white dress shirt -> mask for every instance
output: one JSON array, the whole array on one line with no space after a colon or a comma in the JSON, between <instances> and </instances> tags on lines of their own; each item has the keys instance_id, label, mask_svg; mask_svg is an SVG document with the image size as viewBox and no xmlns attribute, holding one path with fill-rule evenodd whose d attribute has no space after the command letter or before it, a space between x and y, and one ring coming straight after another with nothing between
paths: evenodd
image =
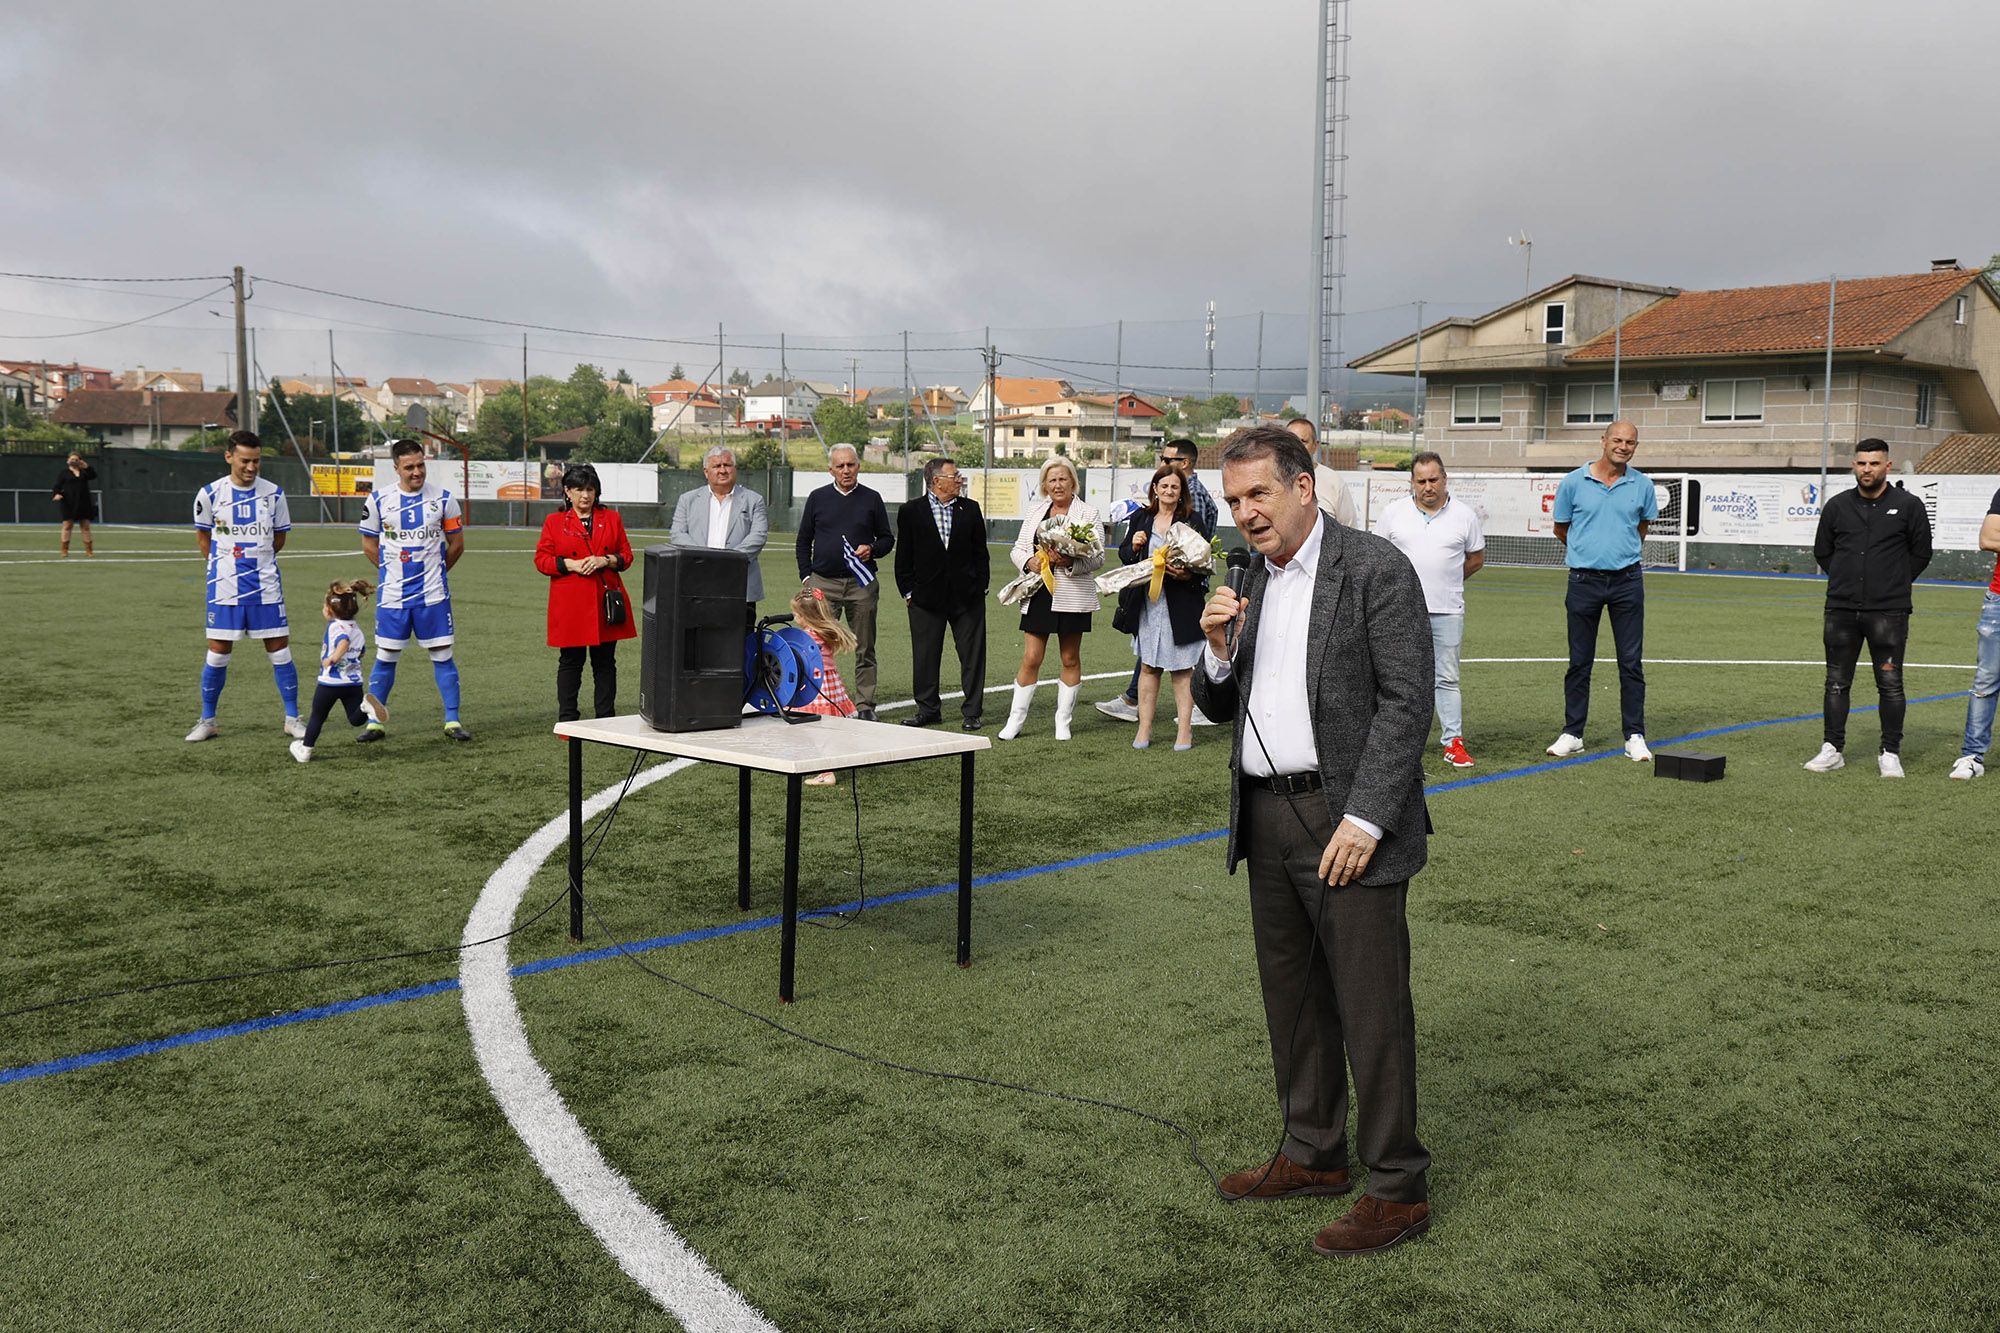
<instances>
[{"instance_id":1,"label":"white dress shirt","mask_svg":"<svg viewBox=\"0 0 2000 1333\"><path fill-rule=\"evenodd\" d=\"M1255 647L1258 670L1248 695L1238 700L1243 719L1242 773L1257 777L1320 771L1307 688L1308 647L1314 631L1311 615L1323 529L1317 521L1308 536L1284 567L1265 560L1266 574ZM1211 682L1227 681L1234 667L1204 647L1204 664ZM1381 827L1348 813L1345 818L1379 841Z\"/></svg>"},{"instance_id":2,"label":"white dress shirt","mask_svg":"<svg viewBox=\"0 0 2000 1333\"><path fill-rule=\"evenodd\" d=\"M728 495L719 497L710 489L708 503L709 524L707 545L714 547L725 546L734 497L734 487Z\"/></svg>"}]
</instances>

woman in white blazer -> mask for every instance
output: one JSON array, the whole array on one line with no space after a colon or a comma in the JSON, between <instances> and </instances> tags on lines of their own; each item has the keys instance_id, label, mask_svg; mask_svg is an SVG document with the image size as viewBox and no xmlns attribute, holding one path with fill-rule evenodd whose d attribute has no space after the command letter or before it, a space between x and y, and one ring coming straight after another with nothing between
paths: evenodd
<instances>
[{"instance_id":1,"label":"woman in white blazer","mask_svg":"<svg viewBox=\"0 0 2000 1333\"><path fill-rule=\"evenodd\" d=\"M1073 524L1088 524L1097 532L1096 554L1074 558L1051 551L1049 560L1055 588L1039 588L1022 606L1023 651L1007 722L997 735L1002 739L1015 739L1025 725L1050 636L1057 638L1060 663L1055 729L1057 740L1069 741L1074 708L1081 681L1081 636L1090 631L1092 615L1100 605L1093 577L1103 563L1103 529L1093 509L1079 498L1080 480L1069 459L1053 455L1040 468L1039 489L1044 499L1029 510L1011 550L1014 567L1024 572L1040 570L1041 560L1035 533L1042 522L1053 515Z\"/></svg>"}]
</instances>

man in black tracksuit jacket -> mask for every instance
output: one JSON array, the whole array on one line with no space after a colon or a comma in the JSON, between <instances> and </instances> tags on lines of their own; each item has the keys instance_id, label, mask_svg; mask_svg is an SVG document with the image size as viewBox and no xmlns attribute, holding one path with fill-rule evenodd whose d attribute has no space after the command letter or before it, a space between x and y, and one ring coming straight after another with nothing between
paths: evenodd
<instances>
[{"instance_id":1,"label":"man in black tracksuit jacket","mask_svg":"<svg viewBox=\"0 0 2000 1333\"><path fill-rule=\"evenodd\" d=\"M1814 546L1815 560L1828 577L1824 619L1826 674L1824 701L1824 741L1820 754L1804 765L1811 772L1831 772L1841 767L1853 675L1863 641L1869 647L1879 699L1882 736L1878 767L1883 777L1903 777L1899 754L1906 708L1902 671L1912 605L1911 586L1932 558L1932 535L1924 504L1901 487L1889 485L1889 449L1883 440L1871 438L1858 443L1852 467L1857 486L1823 503Z\"/></svg>"}]
</instances>

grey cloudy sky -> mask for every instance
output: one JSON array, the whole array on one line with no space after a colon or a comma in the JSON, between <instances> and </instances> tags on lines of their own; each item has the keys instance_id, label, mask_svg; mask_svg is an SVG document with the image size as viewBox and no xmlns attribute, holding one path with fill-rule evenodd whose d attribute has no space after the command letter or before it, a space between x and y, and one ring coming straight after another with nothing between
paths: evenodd
<instances>
[{"instance_id":1,"label":"grey cloudy sky","mask_svg":"<svg viewBox=\"0 0 2000 1333\"><path fill-rule=\"evenodd\" d=\"M977 6L913 0L441 5L71 4L9 15L0 47L0 122L19 128L0 153L0 270L87 275L252 274L415 305L591 331L712 338L717 320L746 342L890 349L908 327L921 347L971 346L990 323L1013 372L1110 376L1115 320L1128 319L1125 360L1198 366L1203 304L1218 302L1222 365L1252 363L1256 311L1267 311L1265 364L1302 364L1308 292L1315 0L1078 0ZM1984 41L1991 21L1979 0L1688 0L1672 6L1616 0L1352 0L1349 265L1350 355L1405 331L1419 297L1436 313L1468 313L1520 294L1523 254L1504 238L1526 227L1538 280L1576 271L1693 288L1920 270L1935 256L1978 263L2000 248L2000 174L1989 167L2000 93L1961 52ZM329 325L350 374L516 375L519 332L337 300L263 283L252 306L266 372L322 369ZM228 326L199 304L132 329L50 338L152 313L206 285L107 293L0 278L0 354L222 371ZM559 375L583 358L654 381L677 359L699 376L704 349L535 332L532 368ZM972 378L973 357L928 351L914 357L919 380ZM846 353L798 351L793 368L845 380ZM899 380L899 354L861 352L864 384ZM1199 376L1146 369L1128 382L1185 385ZM776 352L741 350L728 363L774 368Z\"/></svg>"}]
</instances>

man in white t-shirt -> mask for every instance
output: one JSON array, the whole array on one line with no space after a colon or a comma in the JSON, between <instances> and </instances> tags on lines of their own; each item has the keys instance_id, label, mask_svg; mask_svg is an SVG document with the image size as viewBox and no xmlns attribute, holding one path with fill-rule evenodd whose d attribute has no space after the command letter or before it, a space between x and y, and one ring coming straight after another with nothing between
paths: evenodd
<instances>
[{"instance_id":1,"label":"man in white t-shirt","mask_svg":"<svg viewBox=\"0 0 2000 1333\"><path fill-rule=\"evenodd\" d=\"M1427 451L1416 454L1411 467L1411 496L1388 505L1375 530L1396 545L1414 565L1425 593L1434 651L1434 693L1445 759L1457 768L1474 766L1463 742L1459 667L1464 631L1464 581L1483 567L1484 526L1476 510L1448 495L1445 469L1438 454Z\"/></svg>"}]
</instances>

